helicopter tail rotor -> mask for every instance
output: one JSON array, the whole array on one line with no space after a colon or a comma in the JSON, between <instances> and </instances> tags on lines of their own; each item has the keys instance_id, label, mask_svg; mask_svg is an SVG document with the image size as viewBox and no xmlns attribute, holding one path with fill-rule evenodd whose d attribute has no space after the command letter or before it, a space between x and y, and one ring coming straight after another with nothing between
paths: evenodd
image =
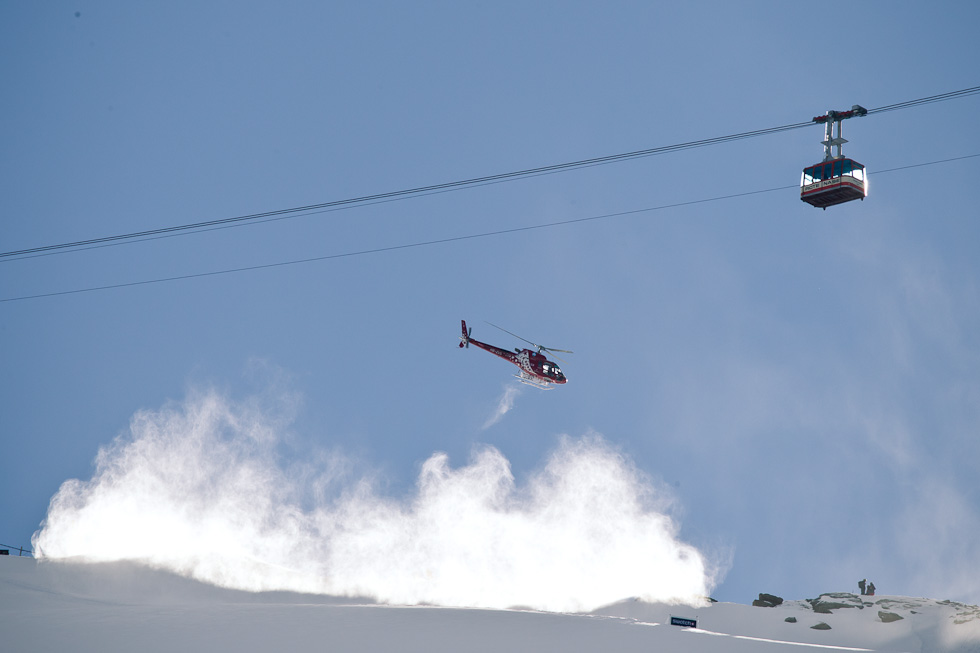
<instances>
[{"instance_id":1,"label":"helicopter tail rotor","mask_svg":"<svg viewBox=\"0 0 980 653\"><path fill-rule=\"evenodd\" d=\"M469 346L470 337L472 332L472 328L467 329L466 325L465 320L462 320L462 334L460 338L459 348L468 348Z\"/></svg>"}]
</instances>

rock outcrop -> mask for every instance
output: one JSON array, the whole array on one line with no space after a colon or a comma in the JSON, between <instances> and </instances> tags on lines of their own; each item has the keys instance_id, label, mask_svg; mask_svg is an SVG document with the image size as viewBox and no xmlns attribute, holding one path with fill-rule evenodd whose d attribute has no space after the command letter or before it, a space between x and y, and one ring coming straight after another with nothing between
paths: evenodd
<instances>
[{"instance_id":1,"label":"rock outcrop","mask_svg":"<svg viewBox=\"0 0 980 653\"><path fill-rule=\"evenodd\" d=\"M782 604L784 599L775 595L764 593L760 593L758 599L753 601L752 605L756 607L775 607Z\"/></svg>"}]
</instances>

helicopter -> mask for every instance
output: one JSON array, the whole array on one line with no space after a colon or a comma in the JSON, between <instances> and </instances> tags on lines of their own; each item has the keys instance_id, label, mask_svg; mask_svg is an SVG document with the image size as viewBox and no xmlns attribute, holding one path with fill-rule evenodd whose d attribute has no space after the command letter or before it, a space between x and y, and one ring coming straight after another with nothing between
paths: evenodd
<instances>
[{"instance_id":1,"label":"helicopter","mask_svg":"<svg viewBox=\"0 0 980 653\"><path fill-rule=\"evenodd\" d=\"M546 351L551 352L574 353L570 351L545 347L532 342L491 323L487 323L531 345L535 350L526 348L522 349L515 348L513 353L507 350L475 340L471 338L472 328L467 329L466 322L462 320L462 333L459 344L460 348L468 347L472 344L516 365L520 370L514 377L523 383L543 389L550 389L556 384L565 384L568 380L557 364L549 360L542 352Z\"/></svg>"}]
</instances>

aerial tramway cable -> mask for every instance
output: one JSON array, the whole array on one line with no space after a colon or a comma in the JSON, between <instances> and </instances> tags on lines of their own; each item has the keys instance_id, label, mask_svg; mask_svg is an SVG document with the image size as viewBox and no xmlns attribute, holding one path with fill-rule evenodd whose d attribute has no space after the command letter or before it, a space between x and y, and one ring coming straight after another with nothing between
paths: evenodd
<instances>
[{"instance_id":1,"label":"aerial tramway cable","mask_svg":"<svg viewBox=\"0 0 980 653\"><path fill-rule=\"evenodd\" d=\"M193 233L213 227L245 224L263 220L293 217L310 212L330 209L335 210L381 201L390 201L437 192L441 192L594 166L713 145L808 127L812 125L812 121L807 121L683 143L527 169L523 170L370 195L298 207L251 214L71 242L0 252L0 262L47 253L59 253L96 245L115 244L164 235ZM980 93L980 85L947 93L935 95L868 110L868 115L909 108L926 104L964 97Z\"/></svg>"},{"instance_id":2,"label":"aerial tramway cable","mask_svg":"<svg viewBox=\"0 0 980 653\"><path fill-rule=\"evenodd\" d=\"M61 250L65 250L103 243L115 242L183 231L191 232L213 226L240 223L325 209L353 207L378 201L398 199L435 192L458 189L587 167L706 146L804 127L813 124L808 122L776 127L625 153L486 176L463 180L310 205L156 229L11 251L0 253L0 259Z\"/></svg>"},{"instance_id":3,"label":"aerial tramway cable","mask_svg":"<svg viewBox=\"0 0 980 653\"><path fill-rule=\"evenodd\" d=\"M522 232L613 218L704 203L712 202L791 189L799 189L798 184L687 201L670 204L539 224L418 242L368 249L301 259L206 272L69 290L14 297L0 298L0 303L11 302L145 285L280 267L299 264L395 251ZM912 164L881 170L874 174L880 174L980 157L980 153L934 161Z\"/></svg>"}]
</instances>

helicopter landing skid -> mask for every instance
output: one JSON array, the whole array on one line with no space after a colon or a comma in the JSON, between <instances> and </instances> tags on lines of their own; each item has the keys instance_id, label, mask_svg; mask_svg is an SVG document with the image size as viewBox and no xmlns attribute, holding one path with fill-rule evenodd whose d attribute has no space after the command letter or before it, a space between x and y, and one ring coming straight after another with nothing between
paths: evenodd
<instances>
[{"instance_id":1,"label":"helicopter landing skid","mask_svg":"<svg viewBox=\"0 0 980 653\"><path fill-rule=\"evenodd\" d=\"M522 370L522 371L514 375L514 377L523 383L543 390L549 390L553 389L553 384L541 380L533 376Z\"/></svg>"}]
</instances>

